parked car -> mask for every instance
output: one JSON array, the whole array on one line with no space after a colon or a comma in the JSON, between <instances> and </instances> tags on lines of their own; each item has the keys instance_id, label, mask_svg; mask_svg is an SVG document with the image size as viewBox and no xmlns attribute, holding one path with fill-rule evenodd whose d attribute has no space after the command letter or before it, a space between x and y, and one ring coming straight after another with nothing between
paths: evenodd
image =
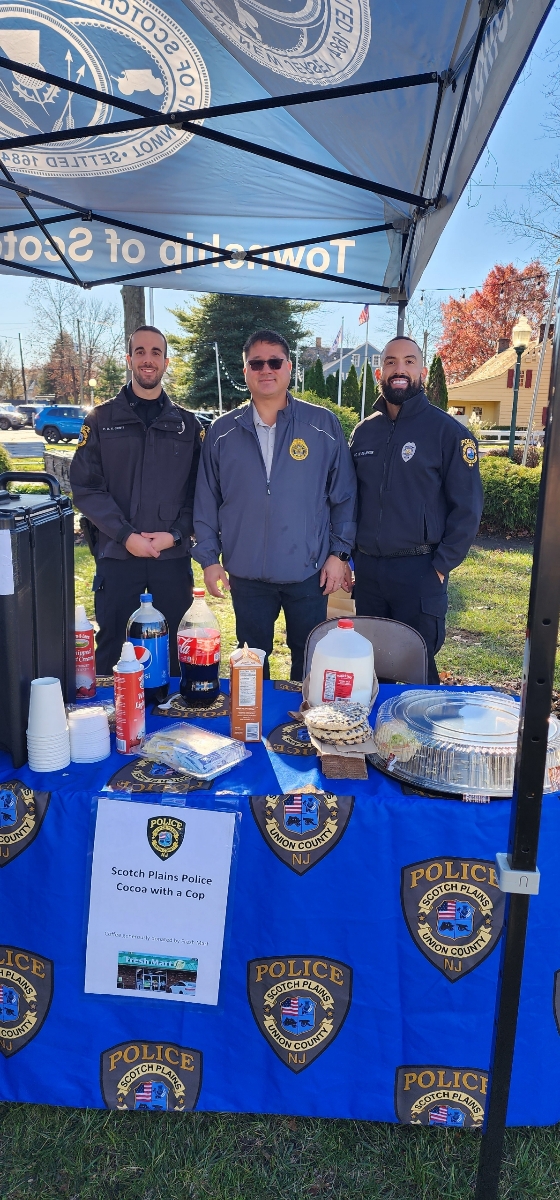
<instances>
[{"instance_id":1,"label":"parked car","mask_svg":"<svg viewBox=\"0 0 560 1200\"><path fill-rule=\"evenodd\" d=\"M7 403L8 404L0 404L0 430L19 429L23 428L26 423L26 419L15 405Z\"/></svg>"},{"instance_id":2,"label":"parked car","mask_svg":"<svg viewBox=\"0 0 560 1200\"><path fill-rule=\"evenodd\" d=\"M215 414L203 410L199 410L194 412L195 416L204 429L208 428L212 423L215 418Z\"/></svg>"},{"instance_id":3,"label":"parked car","mask_svg":"<svg viewBox=\"0 0 560 1200\"><path fill-rule=\"evenodd\" d=\"M36 416L34 427L36 433L44 437L46 442L53 444L63 441L70 441L78 438L83 422L88 410L76 405L55 405L46 407Z\"/></svg>"},{"instance_id":4,"label":"parked car","mask_svg":"<svg viewBox=\"0 0 560 1200\"><path fill-rule=\"evenodd\" d=\"M35 418L46 406L47 402L43 401L42 403L29 403L18 405L18 409L26 418L26 426L33 427Z\"/></svg>"}]
</instances>

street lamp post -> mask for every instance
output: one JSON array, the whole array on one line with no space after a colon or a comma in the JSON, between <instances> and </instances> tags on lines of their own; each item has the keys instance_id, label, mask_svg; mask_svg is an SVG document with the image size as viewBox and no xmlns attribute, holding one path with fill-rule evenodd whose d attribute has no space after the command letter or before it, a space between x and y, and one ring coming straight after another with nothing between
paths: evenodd
<instances>
[{"instance_id":1,"label":"street lamp post","mask_svg":"<svg viewBox=\"0 0 560 1200\"><path fill-rule=\"evenodd\" d=\"M94 405L94 391L97 386L97 379L93 378L89 378L88 382L90 390L90 401L92 408Z\"/></svg>"},{"instance_id":2,"label":"street lamp post","mask_svg":"<svg viewBox=\"0 0 560 1200\"><path fill-rule=\"evenodd\" d=\"M512 343L516 353L516 362L514 376L514 385L512 409L509 440L508 457L513 461L514 455L517 414L521 359L522 355L530 341L531 327L526 317L520 315L512 330Z\"/></svg>"}]
</instances>

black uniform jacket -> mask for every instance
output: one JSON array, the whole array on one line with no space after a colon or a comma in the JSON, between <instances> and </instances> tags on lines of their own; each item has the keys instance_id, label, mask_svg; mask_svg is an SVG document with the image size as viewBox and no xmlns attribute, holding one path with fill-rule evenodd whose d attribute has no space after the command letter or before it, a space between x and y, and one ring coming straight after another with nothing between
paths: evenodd
<instances>
[{"instance_id":1,"label":"black uniform jacket","mask_svg":"<svg viewBox=\"0 0 560 1200\"><path fill-rule=\"evenodd\" d=\"M70 479L75 505L99 530L97 558L131 559L123 543L131 532L180 532L182 541L161 553L163 558L184 557L190 550L194 493L200 452L202 430L193 413L172 403L166 394L162 393L163 403L159 417L148 427L129 402L129 387L124 387L115 398L93 409L86 417L70 470Z\"/></svg>"},{"instance_id":2,"label":"black uniform jacket","mask_svg":"<svg viewBox=\"0 0 560 1200\"><path fill-rule=\"evenodd\" d=\"M358 507L357 546L369 554L383 556L429 543L437 546L433 559L433 568L445 576L464 559L477 533L483 506L483 494L479 471L477 443L468 430L446 412L431 404L422 390L404 403L396 420L390 420L383 397L378 400L372 414L355 428L349 443L358 479Z\"/></svg>"}]
</instances>

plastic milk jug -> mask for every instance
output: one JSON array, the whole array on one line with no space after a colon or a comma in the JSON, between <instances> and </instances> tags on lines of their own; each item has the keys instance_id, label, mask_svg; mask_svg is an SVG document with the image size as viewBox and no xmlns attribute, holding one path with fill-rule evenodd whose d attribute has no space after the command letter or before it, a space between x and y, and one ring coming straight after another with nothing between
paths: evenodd
<instances>
[{"instance_id":1,"label":"plastic milk jug","mask_svg":"<svg viewBox=\"0 0 560 1200\"><path fill-rule=\"evenodd\" d=\"M339 619L337 626L329 631L317 644L314 651L311 665L309 691L309 702L313 706L340 700L349 700L370 706L374 669L373 649L369 640L356 632L351 619Z\"/></svg>"},{"instance_id":2,"label":"plastic milk jug","mask_svg":"<svg viewBox=\"0 0 560 1200\"><path fill-rule=\"evenodd\" d=\"M120 659L114 668L114 687L116 726L116 748L118 752L126 754L137 753L145 735L144 668L137 658L133 644L127 641L123 645Z\"/></svg>"},{"instance_id":3,"label":"plastic milk jug","mask_svg":"<svg viewBox=\"0 0 560 1200\"><path fill-rule=\"evenodd\" d=\"M96 695L96 675L94 637L94 628L88 619L83 605L77 605L75 611L75 650L76 672L76 699L90 699Z\"/></svg>"}]
</instances>

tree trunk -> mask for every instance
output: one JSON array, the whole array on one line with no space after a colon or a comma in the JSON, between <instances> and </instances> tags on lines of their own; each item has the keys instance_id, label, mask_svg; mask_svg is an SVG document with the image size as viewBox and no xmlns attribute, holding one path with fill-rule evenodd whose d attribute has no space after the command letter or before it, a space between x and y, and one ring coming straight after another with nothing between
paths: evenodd
<instances>
[{"instance_id":1,"label":"tree trunk","mask_svg":"<svg viewBox=\"0 0 560 1200\"><path fill-rule=\"evenodd\" d=\"M128 339L135 330L146 323L145 306L145 291L143 287L123 285L121 293L123 299L125 344L128 350ZM127 383L132 376L127 368Z\"/></svg>"}]
</instances>

